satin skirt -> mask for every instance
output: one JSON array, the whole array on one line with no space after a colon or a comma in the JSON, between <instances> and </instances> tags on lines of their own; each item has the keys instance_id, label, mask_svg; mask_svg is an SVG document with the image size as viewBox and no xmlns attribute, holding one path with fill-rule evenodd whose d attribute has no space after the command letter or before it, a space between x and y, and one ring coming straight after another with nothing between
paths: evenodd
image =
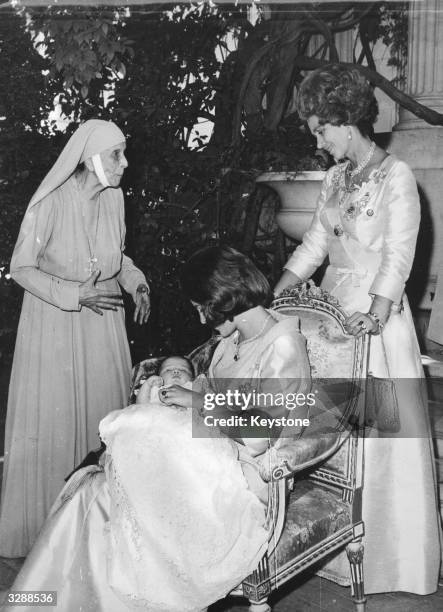
<instances>
[{"instance_id":1,"label":"satin skirt","mask_svg":"<svg viewBox=\"0 0 443 612\"><path fill-rule=\"evenodd\" d=\"M57 610L64 612L122 612L146 609L152 612L199 612L215 601L224 597L256 568L268 545L268 533L265 525L266 508L251 489L233 442L221 437L192 437L191 413L160 406L137 405L111 413L102 421L100 430L108 446L102 466L90 466L75 473L58 497L38 538L11 590L18 591L57 591Z\"/></svg>"},{"instance_id":2,"label":"satin skirt","mask_svg":"<svg viewBox=\"0 0 443 612\"><path fill-rule=\"evenodd\" d=\"M110 499L109 492L103 471L94 467L81 470L74 475L53 508L37 540L11 589L15 591L57 591L57 611L64 612L79 610L86 612L123 612L129 610L107 585L106 579L107 549L106 526L109 514ZM20 606L20 610L31 612L35 610L48 611L48 606ZM17 607L11 606L4 609L12 612Z\"/></svg>"},{"instance_id":3,"label":"satin skirt","mask_svg":"<svg viewBox=\"0 0 443 612\"><path fill-rule=\"evenodd\" d=\"M365 593L404 591L424 595L437 591L439 574L441 534L433 448L429 424L427 400L419 349L409 305L405 296L402 312L393 311L382 335L371 337L369 370L374 376L389 377L395 380L401 430L395 433L372 432L364 442L364 461L362 515L365 526L363 566ZM368 292L373 275L355 277L350 274L340 274L330 265L321 286L334 295L348 314L368 311L372 301ZM349 564L345 553L341 553L322 569L321 575L343 584L350 584Z\"/></svg>"}]
</instances>

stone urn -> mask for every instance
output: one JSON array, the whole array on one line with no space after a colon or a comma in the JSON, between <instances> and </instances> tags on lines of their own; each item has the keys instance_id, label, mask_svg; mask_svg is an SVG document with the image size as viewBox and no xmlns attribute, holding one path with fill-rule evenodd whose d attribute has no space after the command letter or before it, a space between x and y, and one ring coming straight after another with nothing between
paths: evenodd
<instances>
[{"instance_id":1,"label":"stone urn","mask_svg":"<svg viewBox=\"0 0 443 612\"><path fill-rule=\"evenodd\" d=\"M276 191L280 199L281 205L276 215L276 221L281 230L289 237L301 242L304 234L309 227L313 217L322 182L326 173L322 171L301 171L297 172L269 172L262 174L255 181L259 183L263 183Z\"/></svg>"}]
</instances>

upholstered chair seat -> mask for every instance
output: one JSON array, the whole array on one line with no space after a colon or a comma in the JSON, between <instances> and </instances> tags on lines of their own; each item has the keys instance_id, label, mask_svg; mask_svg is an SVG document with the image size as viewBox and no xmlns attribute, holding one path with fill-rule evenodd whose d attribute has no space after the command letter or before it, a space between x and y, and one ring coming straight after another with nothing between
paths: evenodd
<instances>
[{"instance_id":1,"label":"upholstered chair seat","mask_svg":"<svg viewBox=\"0 0 443 612\"><path fill-rule=\"evenodd\" d=\"M290 495L287 504L285 526L276 548L269 559L270 574L284 572L285 566L289 565L292 569L295 561L299 556L304 565L306 560L300 556L308 551L312 551L328 538L335 536L352 525L351 513L353 505L343 500L340 494L316 483L308 480L301 480Z\"/></svg>"}]
</instances>

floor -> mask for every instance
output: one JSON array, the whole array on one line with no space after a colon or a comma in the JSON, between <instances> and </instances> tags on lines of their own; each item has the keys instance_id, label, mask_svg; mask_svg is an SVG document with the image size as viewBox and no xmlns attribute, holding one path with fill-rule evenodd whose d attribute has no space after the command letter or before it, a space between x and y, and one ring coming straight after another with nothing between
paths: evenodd
<instances>
[{"instance_id":1,"label":"floor","mask_svg":"<svg viewBox=\"0 0 443 612\"><path fill-rule=\"evenodd\" d=\"M349 588L339 586L327 580L311 574L306 574L285 585L270 600L273 612L350 612L355 610ZM426 596L420 596L404 593L378 594L367 597L366 612L439 612L443 610L443 577L437 593ZM431 372L431 378L434 383L430 389L430 415L435 429L440 430L436 433L443 439L443 405L441 400L443 395L443 381L441 365L437 372ZM12 584L14 579L22 564L23 559L8 559L0 557L0 606L5 593ZM246 600L238 598L228 598L210 607L208 612L247 612L248 608ZM7 388L7 377L0 375L0 451L3 449L3 432L5 415ZM2 471L0 466L0 481Z\"/></svg>"},{"instance_id":2,"label":"floor","mask_svg":"<svg viewBox=\"0 0 443 612\"><path fill-rule=\"evenodd\" d=\"M339 586L325 579L310 575L306 575L297 580L292 581L283 587L271 598L272 612L353 612L355 608L351 598L349 588ZM420 596L404 593L382 594L367 596L366 612L439 612L443 610L443 580L437 593L427 596ZM7 591L22 564L22 560L0 558L0 591ZM208 612L247 612L248 608L246 600L238 598L228 598L210 607ZM2 600L2 595L0 595L0 605Z\"/></svg>"}]
</instances>

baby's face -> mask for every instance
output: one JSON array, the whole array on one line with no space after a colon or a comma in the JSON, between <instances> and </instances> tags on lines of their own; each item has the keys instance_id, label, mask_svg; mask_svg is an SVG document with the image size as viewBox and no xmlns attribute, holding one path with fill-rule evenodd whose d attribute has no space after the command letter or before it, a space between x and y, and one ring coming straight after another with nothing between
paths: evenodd
<instances>
[{"instance_id":1,"label":"baby's face","mask_svg":"<svg viewBox=\"0 0 443 612\"><path fill-rule=\"evenodd\" d=\"M192 380L193 378L193 374L189 364L185 359L178 357L172 357L167 359L162 363L159 374L162 378L165 385L177 384L182 385Z\"/></svg>"}]
</instances>

